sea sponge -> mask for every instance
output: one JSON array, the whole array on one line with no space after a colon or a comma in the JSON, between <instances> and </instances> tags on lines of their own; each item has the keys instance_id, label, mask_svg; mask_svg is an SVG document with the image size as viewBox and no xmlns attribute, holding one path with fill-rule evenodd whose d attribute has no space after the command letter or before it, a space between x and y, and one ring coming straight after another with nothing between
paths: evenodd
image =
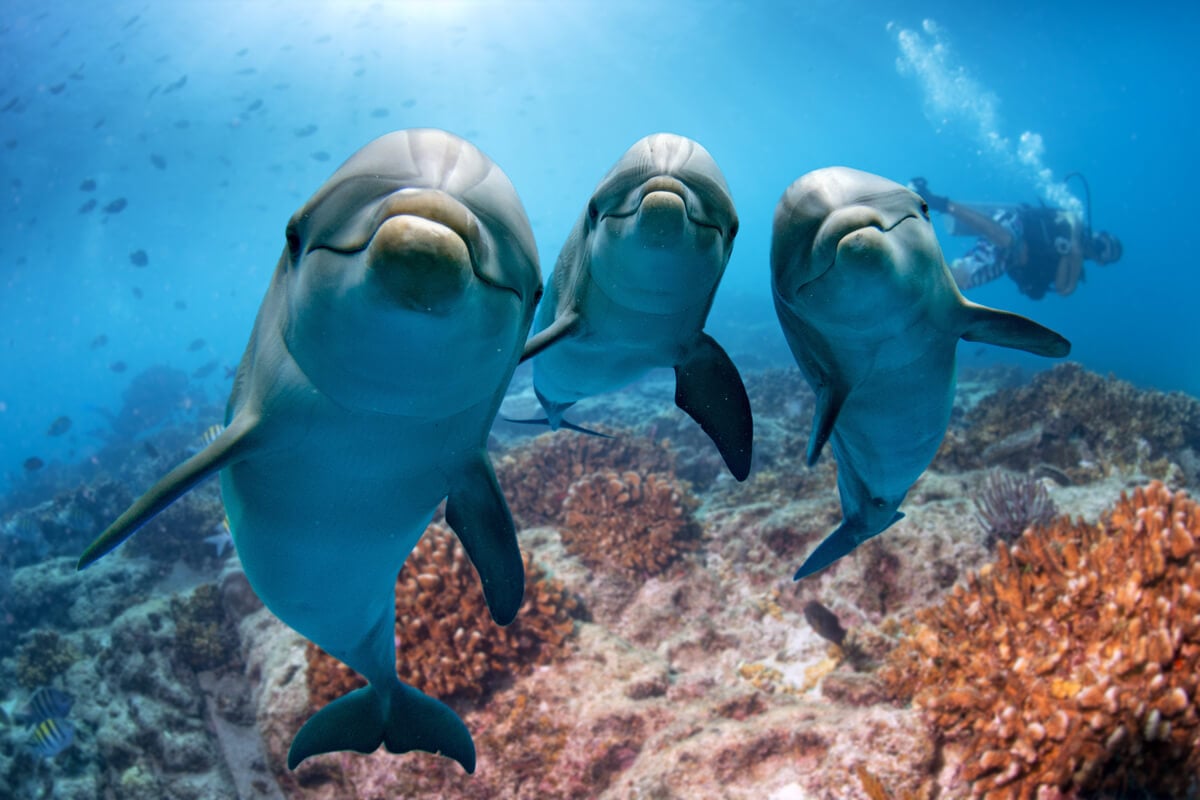
<instances>
[{"instance_id":1,"label":"sea sponge","mask_svg":"<svg viewBox=\"0 0 1200 800\"><path fill-rule=\"evenodd\" d=\"M403 681L435 697L479 697L490 691L502 678L524 672L562 655L566 639L574 630L572 615L577 609L576 600L557 582L525 556L526 596L514 623L502 628L492 621L475 571L461 544L449 530L437 524L428 527L399 574L396 590L396 616L397 672ZM310 643L308 647L308 683L311 703L318 707L364 684L354 671Z\"/></svg>"},{"instance_id":2,"label":"sea sponge","mask_svg":"<svg viewBox=\"0 0 1200 800\"><path fill-rule=\"evenodd\" d=\"M635 469L642 472L658 472L674 475L675 457L667 442L640 437L629 431L612 431L612 438L561 433L543 434L515 448L496 461L496 472L515 520L520 528L559 524L563 518L563 503L570 485L580 478L596 472Z\"/></svg>"},{"instance_id":3,"label":"sea sponge","mask_svg":"<svg viewBox=\"0 0 1200 800\"><path fill-rule=\"evenodd\" d=\"M1040 797L1039 791L1086 792L1136 785L1177 798L1200 785L1200 728L1196 702L1200 682L1200 508L1183 492L1172 493L1157 481L1120 501L1096 526L1063 518L1048 526L1030 528L1010 547L1000 542L995 560L956 588L941 606L922 611L904 627L907 635L889 657L881 675L896 700L912 699L941 738L961 753L959 776L970 784L974 796L1013 798Z\"/></svg>"},{"instance_id":4,"label":"sea sponge","mask_svg":"<svg viewBox=\"0 0 1200 800\"><path fill-rule=\"evenodd\" d=\"M667 475L652 472L644 477L635 472L607 471L586 476L571 484L564 502L565 519L561 532L564 547L590 566L629 571L643 577L659 574L682 553L695 546L700 531L692 515L699 503L684 486Z\"/></svg>"}]
</instances>

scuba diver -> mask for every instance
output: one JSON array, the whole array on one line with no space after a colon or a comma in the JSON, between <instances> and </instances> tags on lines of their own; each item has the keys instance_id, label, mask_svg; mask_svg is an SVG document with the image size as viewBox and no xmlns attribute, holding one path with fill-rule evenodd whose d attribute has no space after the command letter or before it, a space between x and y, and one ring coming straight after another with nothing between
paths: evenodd
<instances>
[{"instance_id":1,"label":"scuba diver","mask_svg":"<svg viewBox=\"0 0 1200 800\"><path fill-rule=\"evenodd\" d=\"M951 235L969 234L980 237L967 253L950 264L951 273L960 290L969 290L1006 274L1013 279L1022 294L1039 300L1051 289L1063 296L1071 294L1083 278L1083 261L1088 260L1104 265L1119 261L1123 247L1116 237L1106 232L1093 233L1090 218L1090 191L1083 181L1088 197L1088 217L1086 224L1079 213L1052 207L1023 204L1012 206L967 206L928 191L926 179L912 178L910 187L922 197L930 209L951 216Z\"/></svg>"}]
</instances>

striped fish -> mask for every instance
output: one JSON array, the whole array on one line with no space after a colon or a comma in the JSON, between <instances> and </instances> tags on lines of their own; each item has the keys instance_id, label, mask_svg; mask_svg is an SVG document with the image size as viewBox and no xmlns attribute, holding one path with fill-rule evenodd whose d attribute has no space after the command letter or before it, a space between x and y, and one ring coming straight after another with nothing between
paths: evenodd
<instances>
[{"instance_id":1,"label":"striped fish","mask_svg":"<svg viewBox=\"0 0 1200 800\"><path fill-rule=\"evenodd\" d=\"M64 750L72 743L74 734L74 727L68 720L57 718L49 718L40 722L34 729L27 742L28 747L35 755L45 758L51 758Z\"/></svg>"},{"instance_id":2,"label":"striped fish","mask_svg":"<svg viewBox=\"0 0 1200 800\"><path fill-rule=\"evenodd\" d=\"M200 438L201 446L206 447L216 440L224 430L225 426L218 423L209 426L202 434Z\"/></svg>"},{"instance_id":3,"label":"striped fish","mask_svg":"<svg viewBox=\"0 0 1200 800\"><path fill-rule=\"evenodd\" d=\"M40 687L32 695L21 712L16 716L16 720L20 723L28 726L35 725L51 718L63 718L68 714L73 704L74 699L70 694L52 687Z\"/></svg>"}]
</instances>

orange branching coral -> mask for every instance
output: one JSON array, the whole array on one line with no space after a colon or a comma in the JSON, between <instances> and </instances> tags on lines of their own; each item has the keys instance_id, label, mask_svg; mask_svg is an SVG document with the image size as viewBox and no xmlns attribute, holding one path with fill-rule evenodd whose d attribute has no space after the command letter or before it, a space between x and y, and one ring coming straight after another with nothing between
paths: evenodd
<instances>
[{"instance_id":1,"label":"orange branching coral","mask_svg":"<svg viewBox=\"0 0 1200 800\"><path fill-rule=\"evenodd\" d=\"M659 574L683 552L694 545L698 532L692 513L699 504L680 484L668 476L652 473L643 478L638 473L609 471L585 476L571 485L564 503L565 522L561 532L565 548L589 565L629 570L643 576Z\"/></svg>"},{"instance_id":2,"label":"orange branching coral","mask_svg":"<svg viewBox=\"0 0 1200 800\"><path fill-rule=\"evenodd\" d=\"M526 594L516 621L503 628L492 622L476 573L459 541L449 530L432 524L418 543L398 577L396 596L397 669L400 679L435 697L479 697L492 688L500 676L518 674L560 656L574 625L571 615L576 609L576 600L526 556ZM321 705L364 683L352 670L310 644L308 650L308 683L312 704Z\"/></svg>"},{"instance_id":3,"label":"orange branching coral","mask_svg":"<svg viewBox=\"0 0 1200 800\"><path fill-rule=\"evenodd\" d=\"M675 468L674 455L666 442L658 442L623 431L606 438L565 433L544 434L513 450L496 461L497 475L515 519L521 528L562 522L563 505L569 486L581 477L601 471L635 469L642 473L659 472L673 475Z\"/></svg>"},{"instance_id":4,"label":"orange branching coral","mask_svg":"<svg viewBox=\"0 0 1200 800\"><path fill-rule=\"evenodd\" d=\"M1061 519L1050 526L1030 528L1012 547L998 545L998 559L956 589L942 606L920 612L881 674L897 699L913 699L946 741L964 747L962 773L975 795L990 798L1032 798L1041 790L1085 792L1131 784L1179 798L1200 783L1200 730L1196 703L1200 674L1200 509L1183 491L1173 494L1157 481L1118 502L1098 526Z\"/></svg>"}]
</instances>

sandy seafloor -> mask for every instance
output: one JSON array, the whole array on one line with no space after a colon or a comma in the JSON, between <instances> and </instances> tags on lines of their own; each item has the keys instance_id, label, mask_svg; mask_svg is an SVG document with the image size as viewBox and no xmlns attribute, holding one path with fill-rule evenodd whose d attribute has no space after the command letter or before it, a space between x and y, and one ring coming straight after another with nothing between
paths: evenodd
<instances>
[{"instance_id":1,"label":"sandy seafloor","mask_svg":"<svg viewBox=\"0 0 1200 800\"><path fill-rule=\"evenodd\" d=\"M0 705L17 710L37 685L53 685L73 695L74 742L54 758L35 758L22 746L28 732L12 720L0 727L0 798L341 798L364 800L411 796L493 798L755 798L791 800L974 796L954 753L918 709L888 700L875 673L900 636L898 622L940 599L993 558L972 501L992 468L1039 477L1060 513L1095 522L1123 491L1158 478L1175 490L1200 482L1197 401L1174 394L1155 430L1177 430L1170 447L1138 437L1149 393L1062 366L1054 374L1064 387L1089 379L1114 390L1108 418L1064 405L1012 410L1013 430L998 429L985 449L968 435L969 409L1000 390L1023 402L1046 402L1047 394L1019 395L1031 377L1000 368L962 374L949 443L904 502L905 519L831 568L798 584L790 579L803 558L840 519L834 466L828 454L812 470L802 465L813 400L795 368L744 372L756 420L756 464L748 482L736 485L699 429L672 405L672 376L664 372L611 397L580 404L573 420L617 431L619 441L643 440L673 452L680 491L696 499L692 542L660 574L649 576L585 560L565 547L560 524L527 525L520 534L521 547L576 600L572 631L554 658L492 678L478 697L448 698L475 736L480 761L473 777L451 762L428 754L334 754L313 758L292 774L283 766L290 738L309 714L306 643L256 603L232 554L206 542L222 518L216 481L207 482L91 570L73 571L83 545L149 483L187 453L218 410L197 409L143 439L114 443L96 463L59 473L4 508L5 562L0 580ZM550 489L544 466L522 458L537 431L499 423L493 438L493 458L514 508ZM816 599L849 631L846 647L835 647L806 620L804 606ZM501 413L518 419L535 411L527 371L520 372ZM1155 797L1126 779L1120 788L1039 797ZM1099 440L1052 422L1087 414ZM1094 402L1064 389L1055 403ZM619 475L641 467L627 463L604 466ZM1027 430L1020 421L1031 410L1041 421ZM864 775L876 777L883 788L869 791ZM548 435L567 442L579 435L564 431Z\"/></svg>"}]
</instances>

